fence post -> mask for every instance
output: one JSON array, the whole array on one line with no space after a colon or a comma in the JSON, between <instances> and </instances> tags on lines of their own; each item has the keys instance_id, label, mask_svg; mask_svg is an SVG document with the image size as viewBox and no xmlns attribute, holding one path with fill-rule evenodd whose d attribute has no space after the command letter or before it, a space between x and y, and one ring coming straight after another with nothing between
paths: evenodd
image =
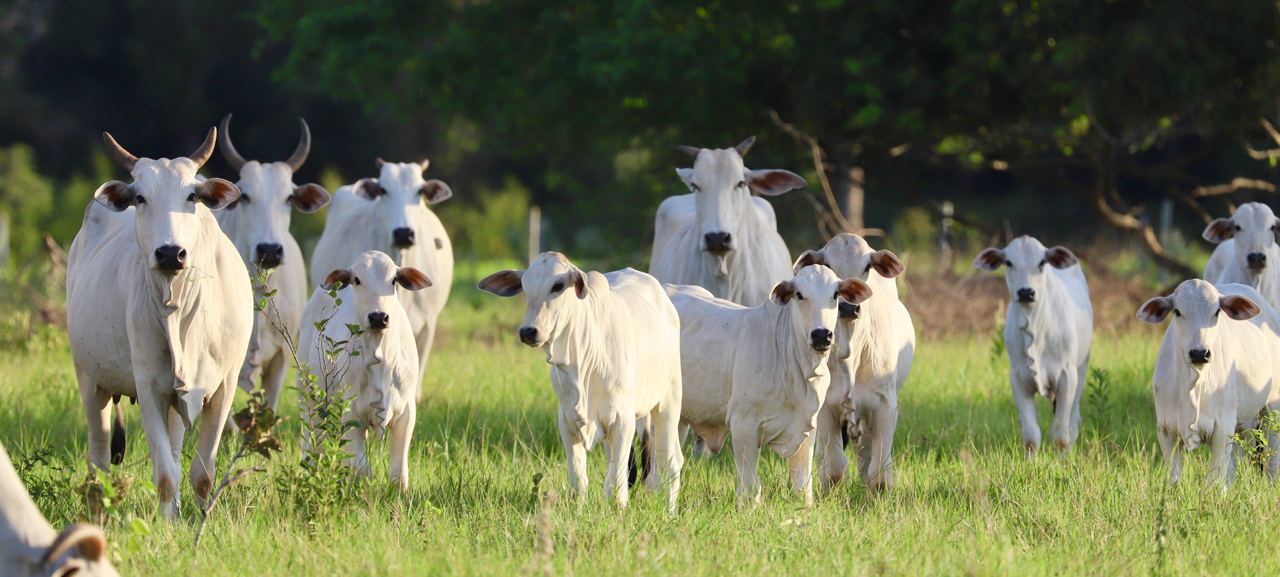
<instances>
[{"instance_id":1,"label":"fence post","mask_svg":"<svg viewBox=\"0 0 1280 577\"><path fill-rule=\"evenodd\" d=\"M10 255L10 224L9 215L5 212L0 212L0 269L6 268Z\"/></svg>"},{"instance_id":2,"label":"fence post","mask_svg":"<svg viewBox=\"0 0 1280 577\"><path fill-rule=\"evenodd\" d=\"M541 212L540 207L535 205L530 207L529 211L528 234L528 257L526 266L531 265L541 251Z\"/></svg>"}]
</instances>

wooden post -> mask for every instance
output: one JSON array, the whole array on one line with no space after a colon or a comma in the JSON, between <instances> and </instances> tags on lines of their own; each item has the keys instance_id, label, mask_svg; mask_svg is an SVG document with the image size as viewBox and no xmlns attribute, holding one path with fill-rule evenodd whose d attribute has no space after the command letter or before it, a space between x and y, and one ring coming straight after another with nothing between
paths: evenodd
<instances>
[{"instance_id":1,"label":"wooden post","mask_svg":"<svg viewBox=\"0 0 1280 577\"><path fill-rule=\"evenodd\" d=\"M535 205L530 207L529 213L528 234L528 257L526 266L531 265L541 251L541 214L540 207Z\"/></svg>"}]
</instances>

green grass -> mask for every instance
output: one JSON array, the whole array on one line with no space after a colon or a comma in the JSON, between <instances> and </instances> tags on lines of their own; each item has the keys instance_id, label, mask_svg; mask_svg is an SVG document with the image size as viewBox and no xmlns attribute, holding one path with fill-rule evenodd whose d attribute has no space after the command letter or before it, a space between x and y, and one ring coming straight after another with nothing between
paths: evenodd
<instances>
[{"instance_id":1,"label":"green grass","mask_svg":"<svg viewBox=\"0 0 1280 577\"><path fill-rule=\"evenodd\" d=\"M786 489L784 462L771 453L763 459L764 505L742 511L735 506L733 461L727 453L710 460L687 460L678 512L669 517L661 500L638 490L625 512L607 505L600 490L604 451L591 454L592 489L585 507L560 499L543 523L537 492L566 487L562 453L553 421L555 406L542 354L518 345L511 331L522 319L524 300L482 296L461 280L443 322L444 334L431 361L412 449L411 491L404 495L387 489L385 441L371 444L375 475L359 504L309 525L272 480L299 459L296 409L286 409L286 451L267 464L269 471L233 486L215 512L198 551L191 544L199 516L184 478L180 521L157 521L153 497L135 489L118 508L147 522L150 533L132 538L119 522L107 529L124 575L409 574L753 574L767 573L1048 575L1053 574L1272 574L1280 561L1280 491L1243 466L1238 483L1226 494L1204 486L1206 453L1192 454L1183 484L1168 489L1155 440L1149 381L1158 343L1152 335L1110 338L1094 343L1094 365L1109 372L1105 394L1087 395L1081 441L1067 456L1023 457L1003 358L992 358L989 340L923 342L901 400L902 416L895 451L897 486L887 495L871 499L856 482L819 495L809 509ZM36 501L56 526L87 512L69 487L84 478L84 420L67 350L55 346L0 355L0 439L16 459L44 447L75 469L62 472L37 464L26 479L42 492ZM130 451L124 471L139 480L151 477L136 409L128 406ZM1042 425L1047 431L1049 410L1042 400ZM231 451L225 444L219 465L225 467ZM544 555L541 525L552 552ZM189 463L194 434L187 437Z\"/></svg>"}]
</instances>

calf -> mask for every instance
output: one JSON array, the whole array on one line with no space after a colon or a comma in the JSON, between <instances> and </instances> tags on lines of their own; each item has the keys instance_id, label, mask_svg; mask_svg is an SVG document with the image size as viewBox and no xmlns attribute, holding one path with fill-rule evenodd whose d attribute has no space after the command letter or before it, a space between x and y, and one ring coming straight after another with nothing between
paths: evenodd
<instances>
[{"instance_id":1,"label":"calf","mask_svg":"<svg viewBox=\"0 0 1280 577\"><path fill-rule=\"evenodd\" d=\"M310 275L313 287L320 285L329 270L347 266L365 251L376 250L388 254L398 265L416 268L433 280L433 286L426 290L401 293L400 297L414 334L419 360L419 374L424 374L436 330L438 317L448 299L452 284L454 260L450 240L440 220L429 207L451 198L452 192L448 185L437 179L424 180L422 174L430 163L389 163L379 159L380 174L379 178L365 178L335 191L327 216L324 230L313 253ZM415 400L421 398L421 384L416 387Z\"/></svg>"},{"instance_id":2,"label":"calf","mask_svg":"<svg viewBox=\"0 0 1280 577\"><path fill-rule=\"evenodd\" d=\"M906 268L891 251L875 251L859 236L845 233L836 236L820 251L805 251L794 265L796 272L815 264L828 266L841 278L857 278L871 286L872 295L861 305L840 301L836 337L837 349L828 359L831 381L817 424L817 444L823 450L821 482L829 487L843 479L848 467L842 435L847 430L849 439L857 448L859 473L865 484L874 490L888 489L893 483L891 454L898 417L898 395L909 373L914 359L915 333L910 313L899 299L895 279Z\"/></svg>"},{"instance_id":3,"label":"calf","mask_svg":"<svg viewBox=\"0 0 1280 577\"><path fill-rule=\"evenodd\" d=\"M112 577L119 576L107 556L107 542L104 534L98 527L82 523L74 523L58 534L36 507L19 478L4 447L0 444L0 573L8 577L80 576L89 577Z\"/></svg>"},{"instance_id":4,"label":"calf","mask_svg":"<svg viewBox=\"0 0 1280 577\"><path fill-rule=\"evenodd\" d=\"M570 488L584 501L587 487L586 453L598 442L604 439L609 458L603 490L622 508L628 504L627 470L638 418L652 421L655 467L646 467L650 489L666 488L668 507L674 509L678 494L683 457L680 451L679 422L682 404L680 318L658 282L649 275L629 268L605 274L581 271L560 253L549 252L539 255L526 271L504 270L481 280L479 289L507 298L525 292L528 301L526 317L519 331L520 340L528 346L541 348L547 354L552 384L559 403L558 424L566 454Z\"/></svg>"},{"instance_id":5,"label":"calf","mask_svg":"<svg viewBox=\"0 0 1280 577\"><path fill-rule=\"evenodd\" d=\"M109 402L122 396L137 398L153 468L153 480L164 516L176 516L184 431L200 416L199 439L190 471L194 496L201 505L211 492L218 444L231 409L238 375L246 355L253 321L252 291L247 270L233 244L220 229L212 213L237 200L241 191L225 179L198 180L196 172L212 155L217 129L211 129L203 145L188 158L154 160L134 157L104 133L111 156L132 173L135 182L109 181L98 188L70 249L67 273L67 322L71 351L88 425L88 461L91 467L108 470Z\"/></svg>"},{"instance_id":6,"label":"calf","mask_svg":"<svg viewBox=\"0 0 1280 577\"><path fill-rule=\"evenodd\" d=\"M304 350L301 355L326 391L335 392L343 382L349 386L350 412L347 418L360 424L348 432L352 457L349 462L360 474L370 474L364 441L370 431L379 436L390 431L390 457L389 476L407 491L409 481L408 452L416 418L416 393L420 377L417 351L410 322L397 294L397 287L417 292L433 284L425 275L413 267L398 267L385 253L370 251L361 254L350 267L330 271L304 308L300 344ZM326 354L332 343L349 343L334 358ZM339 287L336 302L327 291ZM364 334L353 336L352 327L358 327Z\"/></svg>"},{"instance_id":7,"label":"calf","mask_svg":"<svg viewBox=\"0 0 1280 577\"><path fill-rule=\"evenodd\" d=\"M289 230L292 212L313 213L328 204L331 195L318 184L294 185L292 176L301 167L309 152L311 138L306 122L301 120L301 138L293 154L286 161L267 163L244 159L233 146L229 134L230 113L222 121L219 136L219 147L227 161L240 175L237 186L241 191L239 199L215 215L221 228L235 245L242 259L250 270L272 270L264 287L254 279L255 300L273 292L272 304L267 310L256 312L248 353L239 375L239 386L250 392L260 379L268 407L276 408L290 362L291 353L286 338L273 324L280 323L290 339L296 342L299 333L302 309L307 300L306 268L301 250Z\"/></svg>"},{"instance_id":8,"label":"calf","mask_svg":"<svg viewBox=\"0 0 1280 577\"><path fill-rule=\"evenodd\" d=\"M1037 450L1041 441L1034 396L1038 393L1054 402L1054 419L1049 434L1060 449L1068 449L1078 436L1080 419L1079 404L1086 380L1092 340L1093 314L1086 281L1075 254L1063 247L1046 248L1037 240L1027 235L1014 240L1003 250L992 248L985 249L974 259L974 266L992 272L1006 265L1006 281L1011 298L1006 314L1004 337L1010 364L1010 383L1020 416L1023 443L1029 456Z\"/></svg>"},{"instance_id":9,"label":"calf","mask_svg":"<svg viewBox=\"0 0 1280 577\"><path fill-rule=\"evenodd\" d=\"M1259 291L1272 307L1280 306L1280 248L1275 241L1277 219L1270 207L1260 203L1247 203L1240 206L1231 218L1218 219L1209 224L1203 232L1204 239L1218 244L1206 265L1203 279L1212 283L1238 283L1252 287Z\"/></svg>"},{"instance_id":10,"label":"calf","mask_svg":"<svg viewBox=\"0 0 1280 577\"><path fill-rule=\"evenodd\" d=\"M811 266L801 269L794 279L775 284L769 301L751 309L715 297L702 287L666 285L666 290L679 313L681 360L685 386L681 419L705 440L711 453L718 453L730 432L734 437L733 450L738 472L737 496L743 503L760 501L760 482L756 470L761 448L768 446L787 459L794 490L803 493L806 503L812 503L811 475L816 421L831 381L826 363L834 338L839 298L858 305L871 296L871 289L860 279L840 279L828 267Z\"/></svg>"}]
</instances>

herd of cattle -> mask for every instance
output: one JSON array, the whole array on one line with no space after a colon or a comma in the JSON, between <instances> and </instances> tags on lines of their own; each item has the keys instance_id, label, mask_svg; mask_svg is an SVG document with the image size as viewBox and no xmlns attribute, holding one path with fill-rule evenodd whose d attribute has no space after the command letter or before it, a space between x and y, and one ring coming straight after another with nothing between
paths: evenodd
<instances>
[{"instance_id":1,"label":"herd of cattle","mask_svg":"<svg viewBox=\"0 0 1280 577\"><path fill-rule=\"evenodd\" d=\"M390 433L390 477L403 489L409 486L409 449L427 358L452 282L453 254L446 230L429 207L452 197L448 184L422 178L429 163L379 163L380 174L330 192L318 185L292 182L311 147L306 122L296 151L284 162L245 161L229 140L229 114L192 155L173 159L137 158L104 133L109 154L130 172L134 182L110 181L98 188L70 250L67 278L68 333L88 427L88 464L102 471L122 462L125 446L120 399L126 396L139 406L162 515L177 515L183 435L198 423L198 448L188 471L194 496L201 504L211 495L217 450L232 407L234 388L262 387L269 406L277 406L291 359L291 342L313 370L331 362L345 371L315 371L325 387L349 386L353 468L367 476L366 435ZM543 252L524 270L502 270L478 282L481 290L508 298L524 292L528 306L518 339L547 355L571 489L585 499L588 451L602 441L609 456L604 492L625 507L632 472L676 507L685 440L693 430L693 454L717 454L731 433L741 502L759 502L758 453L767 446L787 460L793 488L810 503L815 450L824 487L840 483L848 472L847 444L856 447L858 476L874 492L891 487L898 397L915 357L915 330L894 281L906 268L892 252L872 249L861 237L843 233L792 261L769 203L751 194L779 195L807 184L788 170L747 170L743 160L753 140L725 149L679 148L694 157L693 167L676 169L690 193L669 198L659 207L649 275L629 268L605 274L580 270L561 253ZM1149 299L1137 318L1159 324L1172 313L1152 379L1159 440L1176 482L1183 452L1209 442L1212 479L1225 485L1234 477L1233 433L1258 426L1266 411L1280 409L1280 316L1280 273L1275 214L1264 204L1245 204L1232 217L1210 223L1203 236L1218 244L1202 280L1187 280L1170 296ZM1094 326L1088 288L1076 255L1025 236L978 254L973 265L988 272L1004 267L1010 298L1004 333L1024 446L1033 455L1041 441L1034 398L1038 394L1053 401L1052 442L1064 451L1076 440ZM112 575L101 530L76 524L57 535L34 507L0 446L0 560L45 575L71 568ZM292 210L312 212L331 206L307 276L302 251L288 231ZM197 174L217 144L239 176L238 183ZM334 357L323 343L351 342ZM267 295L272 305L255 313L254 301ZM1280 458L1273 455L1266 471L1275 478Z\"/></svg>"}]
</instances>

